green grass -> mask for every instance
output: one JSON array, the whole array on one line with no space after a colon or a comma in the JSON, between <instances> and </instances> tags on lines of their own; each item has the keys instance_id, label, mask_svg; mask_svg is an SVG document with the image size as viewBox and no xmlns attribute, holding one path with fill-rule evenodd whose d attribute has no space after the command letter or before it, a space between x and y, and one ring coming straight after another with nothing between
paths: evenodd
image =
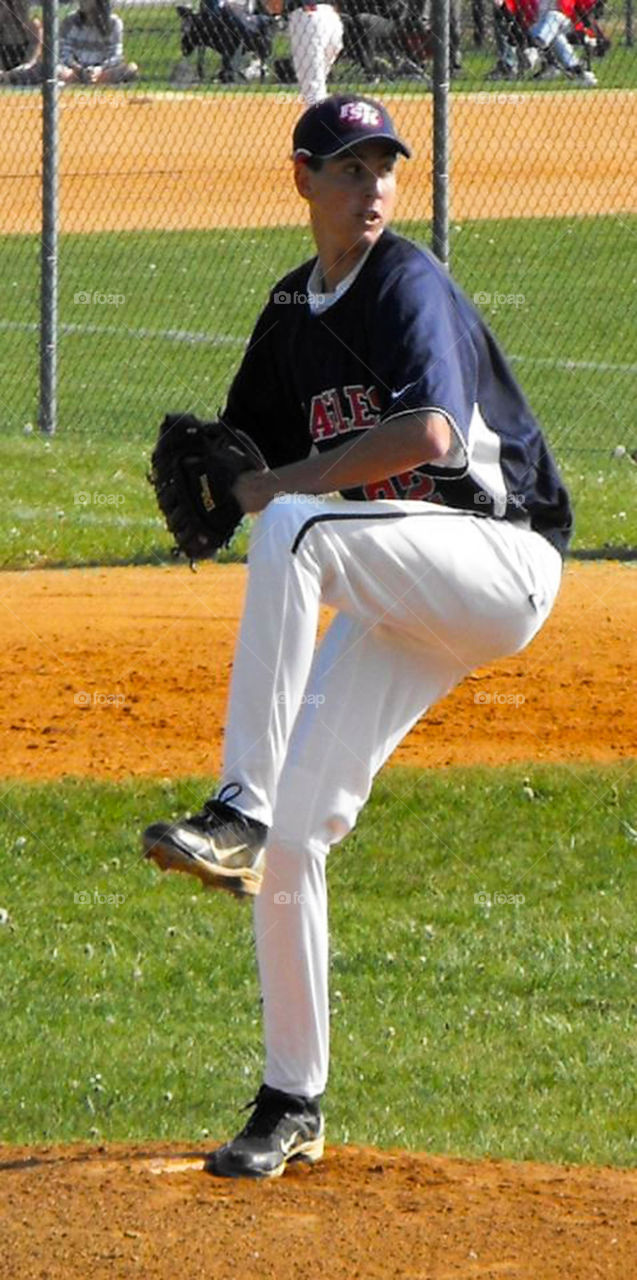
<instances>
[{"instance_id":1,"label":"green grass","mask_svg":"<svg viewBox=\"0 0 637 1280\"><path fill-rule=\"evenodd\" d=\"M0 461L5 479L5 498L0 514L0 563L6 567L145 560L165 556L169 545L144 478L159 421L167 410L186 408L212 417L220 406L252 325L272 283L292 265L313 252L309 235L304 229L75 235L61 237L60 259L59 432L51 442L42 439L37 429L37 237L6 237L0 245L0 273L6 282L4 328L0 330ZM637 337L633 310L618 301L617 280L632 280L636 218L508 220L454 225L451 244L454 273L469 293L492 299L482 310L515 363L515 370L564 468L576 505L576 547L637 546L636 469L628 457L612 458L615 446L636 447L637 387L634 359ZM430 233L426 223L404 223L403 230L425 243ZM75 301L78 295L118 296L118 303ZM495 295L523 299L516 304L493 302ZM589 362L614 368L587 368Z\"/></svg>"},{"instance_id":2,"label":"green grass","mask_svg":"<svg viewBox=\"0 0 637 1280\"><path fill-rule=\"evenodd\" d=\"M634 767L628 762L608 768L574 767L384 772L353 836L331 856L333 1068L326 1104L329 1139L470 1155L632 1165L637 1151L629 1117L633 1101L635 1001L635 844L637 793ZM221 1138L237 1124L237 1108L252 1095L260 1080L262 1040L249 907L206 893L182 877L163 876L138 858L138 830L151 819L195 808L208 788L206 782L105 784L68 781L51 785L4 784L1 800L0 905L10 918L0 929L2 1052L0 1091L3 1141L34 1142L80 1139ZM515 895L515 902L497 902L495 894ZM528 773L534 798L523 787Z\"/></svg>"}]
</instances>

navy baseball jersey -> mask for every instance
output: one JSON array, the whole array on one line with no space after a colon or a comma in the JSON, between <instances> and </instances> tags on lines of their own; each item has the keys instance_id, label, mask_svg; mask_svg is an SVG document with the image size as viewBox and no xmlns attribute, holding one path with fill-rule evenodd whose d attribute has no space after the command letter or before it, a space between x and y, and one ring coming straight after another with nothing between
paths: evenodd
<instances>
[{"instance_id":1,"label":"navy baseball jersey","mask_svg":"<svg viewBox=\"0 0 637 1280\"><path fill-rule=\"evenodd\" d=\"M446 458L343 494L348 498L422 500L511 521L527 521L564 555L573 526L569 499L545 439L493 335L465 295L428 251L385 229L347 290L328 308L315 314L309 304L309 290L315 257L278 282L256 326L240 368L231 387L224 417L251 434L272 468L305 458L313 446L325 452L400 414L411 411L444 413L452 428L452 445Z\"/></svg>"}]
</instances>

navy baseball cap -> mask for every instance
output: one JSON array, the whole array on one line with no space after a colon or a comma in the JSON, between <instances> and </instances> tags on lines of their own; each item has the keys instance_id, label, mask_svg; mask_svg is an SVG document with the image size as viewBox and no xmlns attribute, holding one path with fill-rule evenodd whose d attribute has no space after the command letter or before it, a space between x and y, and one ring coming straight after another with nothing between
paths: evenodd
<instances>
[{"instance_id":1,"label":"navy baseball cap","mask_svg":"<svg viewBox=\"0 0 637 1280\"><path fill-rule=\"evenodd\" d=\"M350 94L329 97L307 109L296 125L293 135L293 155L315 156L323 159L333 157L371 138L384 139L393 144L394 148L408 158L411 154L410 150L397 134L390 116L385 107L377 100Z\"/></svg>"}]
</instances>

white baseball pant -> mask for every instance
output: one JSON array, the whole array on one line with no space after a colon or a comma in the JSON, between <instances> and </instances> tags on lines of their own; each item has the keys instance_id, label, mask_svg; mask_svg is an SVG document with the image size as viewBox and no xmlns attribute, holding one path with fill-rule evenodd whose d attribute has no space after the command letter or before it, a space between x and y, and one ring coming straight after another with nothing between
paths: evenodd
<instances>
[{"instance_id":1,"label":"white baseball pant","mask_svg":"<svg viewBox=\"0 0 637 1280\"><path fill-rule=\"evenodd\" d=\"M520 525L416 501L339 502L292 495L270 503L254 525L249 556L249 581L233 671L226 732L223 781L241 784L241 811L271 826L263 888L255 903L256 946L264 1006L265 1084L287 1092L315 1096L325 1089L329 1060L328 937L325 865L329 848L351 832L378 770L415 722L475 667L524 648L546 620L558 592L562 566L559 554L542 536ZM315 653L315 643L321 602L339 611Z\"/></svg>"},{"instance_id":2,"label":"white baseball pant","mask_svg":"<svg viewBox=\"0 0 637 1280\"><path fill-rule=\"evenodd\" d=\"M572 71L579 67L579 60L568 39L568 35L573 28L569 18L559 11L541 6L545 10L534 25L529 28L529 33L542 49L552 51L563 68L568 71Z\"/></svg>"},{"instance_id":3,"label":"white baseball pant","mask_svg":"<svg viewBox=\"0 0 637 1280\"><path fill-rule=\"evenodd\" d=\"M307 106L311 106L327 97L327 76L343 45L343 27L341 18L331 4L320 3L311 8L298 8L289 13L288 26L293 64L301 92Z\"/></svg>"}]
</instances>

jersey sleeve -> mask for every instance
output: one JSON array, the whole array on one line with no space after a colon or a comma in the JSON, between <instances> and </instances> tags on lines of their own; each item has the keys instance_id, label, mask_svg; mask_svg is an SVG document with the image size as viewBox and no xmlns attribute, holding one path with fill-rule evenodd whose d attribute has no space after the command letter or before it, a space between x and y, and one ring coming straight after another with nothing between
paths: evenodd
<instances>
[{"instance_id":1,"label":"jersey sleeve","mask_svg":"<svg viewBox=\"0 0 637 1280\"><path fill-rule=\"evenodd\" d=\"M300 406L294 399L289 367L286 362L287 340L286 323L281 313L292 308L275 307L271 298L258 320L240 366L231 385L223 416L225 421L242 429L252 438L261 450L270 468L282 466L306 457L311 447L311 437Z\"/></svg>"},{"instance_id":2,"label":"jersey sleeve","mask_svg":"<svg viewBox=\"0 0 637 1280\"><path fill-rule=\"evenodd\" d=\"M381 408L381 421L387 421L406 412L437 411L446 417L452 429L452 445L446 457L426 470L459 476L467 470L470 426L477 397L478 359L473 337L473 316L461 310L451 282L423 256L389 279L381 295L379 313L382 317L377 336L376 370Z\"/></svg>"}]
</instances>

